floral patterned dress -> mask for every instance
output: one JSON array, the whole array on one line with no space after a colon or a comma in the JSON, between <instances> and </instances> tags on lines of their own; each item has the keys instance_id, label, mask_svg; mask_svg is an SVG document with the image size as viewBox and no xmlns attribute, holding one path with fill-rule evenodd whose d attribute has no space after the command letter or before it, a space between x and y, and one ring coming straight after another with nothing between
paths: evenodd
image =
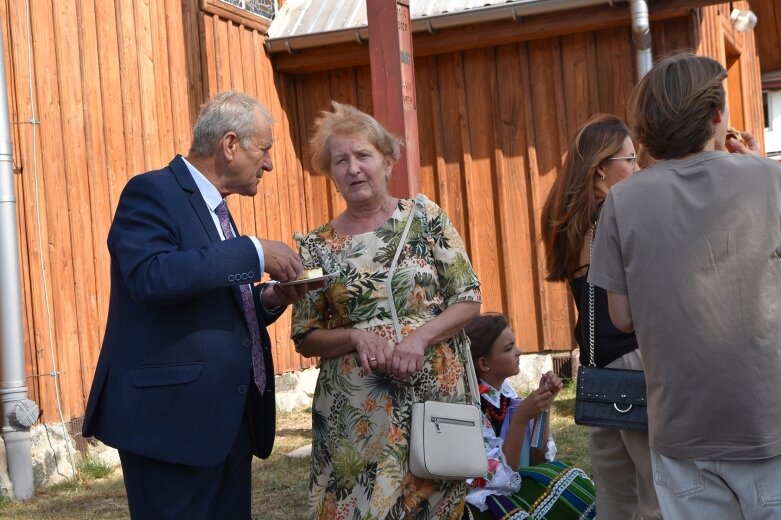
<instances>
[{"instance_id":1,"label":"floral patterned dress","mask_svg":"<svg viewBox=\"0 0 781 520\"><path fill-rule=\"evenodd\" d=\"M465 356L469 354L468 338L461 332L449 340L426 349L423 369L402 382L380 372L364 373L356 352L321 360L313 407L313 432L312 471L309 492L309 519L461 519L467 488L464 481L433 481L416 478L408 470L408 447L411 404L417 400L463 401L466 397ZM479 282L471 266L461 239L442 209L421 194L415 199L401 199L390 219L374 232L348 236L336 232L330 222L299 238L304 265L321 264L325 273L338 273L326 288L311 292L294 306L292 334L297 346L309 332L317 329L360 328L381 336L394 346L397 342L385 282L408 217L414 217L390 285L403 336L438 315L450 305L465 301L481 301Z\"/></svg>"}]
</instances>

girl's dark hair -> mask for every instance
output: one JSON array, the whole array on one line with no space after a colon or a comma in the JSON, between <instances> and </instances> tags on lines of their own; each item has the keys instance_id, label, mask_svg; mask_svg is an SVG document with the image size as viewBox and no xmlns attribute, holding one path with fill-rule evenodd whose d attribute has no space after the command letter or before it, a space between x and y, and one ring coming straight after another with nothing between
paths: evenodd
<instances>
[{"instance_id":1,"label":"girl's dark hair","mask_svg":"<svg viewBox=\"0 0 781 520\"><path fill-rule=\"evenodd\" d=\"M465 328L465 332L471 343L470 351L474 362L481 357L486 357L490 355L492 346L500 334L509 326L506 317L499 313L485 313L471 321Z\"/></svg>"}]
</instances>

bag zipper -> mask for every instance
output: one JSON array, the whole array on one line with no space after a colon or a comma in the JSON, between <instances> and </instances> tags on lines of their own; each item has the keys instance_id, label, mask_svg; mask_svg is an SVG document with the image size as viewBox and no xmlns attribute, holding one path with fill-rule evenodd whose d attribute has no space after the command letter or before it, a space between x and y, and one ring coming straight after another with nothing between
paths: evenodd
<instances>
[{"instance_id":1,"label":"bag zipper","mask_svg":"<svg viewBox=\"0 0 781 520\"><path fill-rule=\"evenodd\" d=\"M469 420L465 420L448 418L438 417L431 417L430 421L434 423L435 427L437 433L441 433L440 423L447 424L463 426L474 426L476 422Z\"/></svg>"}]
</instances>

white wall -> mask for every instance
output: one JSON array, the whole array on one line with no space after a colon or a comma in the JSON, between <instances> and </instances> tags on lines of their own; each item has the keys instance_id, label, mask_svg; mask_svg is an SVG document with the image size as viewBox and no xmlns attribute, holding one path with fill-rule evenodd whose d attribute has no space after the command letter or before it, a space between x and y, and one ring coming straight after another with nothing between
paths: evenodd
<instances>
[{"instance_id":1,"label":"white wall","mask_svg":"<svg viewBox=\"0 0 781 520\"><path fill-rule=\"evenodd\" d=\"M781 154L781 90L768 91L768 102L769 122L770 128L765 130L765 147L767 155L777 154Z\"/></svg>"}]
</instances>

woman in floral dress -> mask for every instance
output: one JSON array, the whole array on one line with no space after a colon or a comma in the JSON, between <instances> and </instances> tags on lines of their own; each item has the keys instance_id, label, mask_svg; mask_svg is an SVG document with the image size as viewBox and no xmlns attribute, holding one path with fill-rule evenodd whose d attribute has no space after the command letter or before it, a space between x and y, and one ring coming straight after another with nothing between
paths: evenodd
<instances>
[{"instance_id":1,"label":"woman in floral dress","mask_svg":"<svg viewBox=\"0 0 781 520\"><path fill-rule=\"evenodd\" d=\"M422 194L415 199L396 199L388 193L388 180L400 150L400 142L370 116L350 106L334 103L334 112L321 112L311 144L314 169L328 173L346 202L346 210L331 221L298 238L305 267L321 266L326 274L335 275L323 290L312 291L293 308L293 338L301 355L320 357L320 370L313 405L313 433L312 470L309 494L309 519L460 519L467 489L464 481L434 481L417 478L408 471L410 405L417 400L463 401L467 399L465 363L470 348L462 327L480 313L479 282L473 271L460 236L442 210ZM408 233L402 242L403 231L411 217Z\"/></svg>"}]
</instances>

